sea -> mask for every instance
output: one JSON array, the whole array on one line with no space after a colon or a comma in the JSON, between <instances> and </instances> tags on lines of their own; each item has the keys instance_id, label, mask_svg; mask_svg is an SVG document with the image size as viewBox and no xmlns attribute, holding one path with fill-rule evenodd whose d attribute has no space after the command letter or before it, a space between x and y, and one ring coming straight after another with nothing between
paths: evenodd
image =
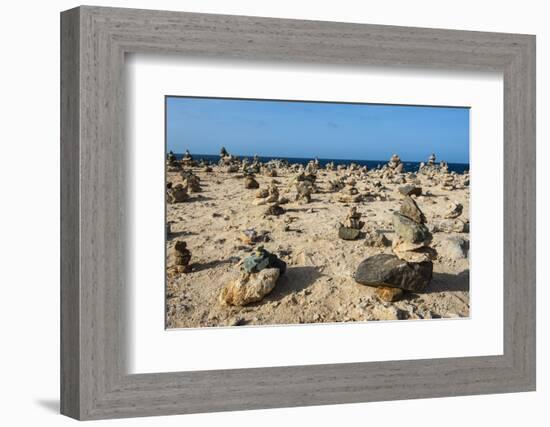
<instances>
[{"instance_id":1,"label":"sea","mask_svg":"<svg viewBox=\"0 0 550 427\"><path fill-rule=\"evenodd\" d=\"M370 169L375 169L388 163L388 160L363 160L341 159L323 159L319 158L318 161L323 168L327 163L334 162L335 165L347 165L351 163L357 164L361 166L366 166ZM301 164L305 166L310 161L315 159L313 158L276 157L262 156L258 156L260 161L264 163L274 160L285 160L292 164ZM466 163L448 163L449 171L453 171L459 174L469 171L470 165ZM211 163L217 163L220 159L219 155L199 154L192 154L194 160L200 160L202 159ZM406 161L402 160L405 172L417 172L421 162ZM253 156L236 156L241 159L247 158L252 162ZM180 153L175 153L176 159L181 159L184 155Z\"/></svg>"}]
</instances>

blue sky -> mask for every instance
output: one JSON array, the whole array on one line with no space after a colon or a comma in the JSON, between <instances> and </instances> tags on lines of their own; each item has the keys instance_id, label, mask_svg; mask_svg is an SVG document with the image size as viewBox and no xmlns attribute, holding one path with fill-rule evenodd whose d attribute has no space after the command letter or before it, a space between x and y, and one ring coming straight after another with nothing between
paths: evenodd
<instances>
[{"instance_id":1,"label":"blue sky","mask_svg":"<svg viewBox=\"0 0 550 427\"><path fill-rule=\"evenodd\" d=\"M166 109L167 149L181 154L188 148L192 154L218 154L222 145L232 154L251 156L255 154L262 156L298 157L330 159L387 160L394 152L406 161L424 161L433 151L438 159L453 163L469 163L469 109L465 108L307 102L204 98L166 97Z\"/></svg>"}]
</instances>

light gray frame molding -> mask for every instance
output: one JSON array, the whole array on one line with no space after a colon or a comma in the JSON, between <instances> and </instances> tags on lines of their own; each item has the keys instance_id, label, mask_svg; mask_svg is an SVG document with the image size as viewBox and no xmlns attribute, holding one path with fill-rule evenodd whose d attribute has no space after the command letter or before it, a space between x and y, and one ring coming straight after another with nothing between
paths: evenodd
<instances>
[{"instance_id":1,"label":"light gray frame molding","mask_svg":"<svg viewBox=\"0 0 550 427\"><path fill-rule=\"evenodd\" d=\"M527 35L386 26L82 6L61 13L61 413L81 420L221 411L527 391L535 390L535 36ZM128 375L125 370L125 345L124 302L126 269L125 182L126 158L124 131L124 65L125 53L172 53L196 57L235 58L351 65L416 66L455 70L487 70L504 72L504 355L496 356L417 360Z\"/></svg>"}]
</instances>

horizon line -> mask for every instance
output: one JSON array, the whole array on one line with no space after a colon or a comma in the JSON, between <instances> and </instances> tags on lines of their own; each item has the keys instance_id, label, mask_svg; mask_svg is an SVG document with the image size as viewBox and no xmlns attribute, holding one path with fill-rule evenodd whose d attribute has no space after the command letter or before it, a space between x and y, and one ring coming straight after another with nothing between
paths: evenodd
<instances>
[{"instance_id":1,"label":"horizon line","mask_svg":"<svg viewBox=\"0 0 550 427\"><path fill-rule=\"evenodd\" d=\"M333 161L331 160L350 161L350 162L357 161L364 161L379 162L382 164L389 162L389 160L373 159L359 159L337 158L323 158L314 156L312 157L303 157L281 156L275 156L254 154L250 155L235 154L229 153L231 155L237 157L253 157L256 155L261 158L262 157L269 157L275 159L296 159L313 160L316 158L321 161L322 160L326 160ZM209 156L215 156L219 157L219 154L208 154L204 153L196 154L190 153L192 157ZM401 159L401 163L416 163L427 162L427 160L423 160L419 161L415 160L405 160ZM443 160L437 161L436 162L444 161L448 164L456 164L469 165L471 162L450 162ZM180 153L170 150L167 152L172 151L176 155L182 155L185 153Z\"/></svg>"}]
</instances>

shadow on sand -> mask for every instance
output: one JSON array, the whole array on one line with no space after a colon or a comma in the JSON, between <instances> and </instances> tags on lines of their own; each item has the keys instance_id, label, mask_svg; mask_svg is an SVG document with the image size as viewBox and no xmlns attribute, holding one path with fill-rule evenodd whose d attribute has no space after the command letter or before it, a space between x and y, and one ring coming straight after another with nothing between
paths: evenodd
<instances>
[{"instance_id":1,"label":"shadow on sand","mask_svg":"<svg viewBox=\"0 0 550 427\"><path fill-rule=\"evenodd\" d=\"M167 241L170 241L177 238L187 236L197 235L198 233L186 231L180 231L178 232L170 232L170 233L167 237Z\"/></svg>"},{"instance_id":2,"label":"shadow on sand","mask_svg":"<svg viewBox=\"0 0 550 427\"><path fill-rule=\"evenodd\" d=\"M311 209L313 212L322 210L326 210L329 208L323 207L311 207L307 208L305 207L303 208L286 208L286 212L290 213L293 212L309 212ZM314 201L313 199L311 203L315 202Z\"/></svg>"},{"instance_id":3,"label":"shadow on sand","mask_svg":"<svg viewBox=\"0 0 550 427\"><path fill-rule=\"evenodd\" d=\"M195 193L192 193L192 196L184 203L189 203L200 202L216 200L214 198Z\"/></svg>"},{"instance_id":4,"label":"shadow on sand","mask_svg":"<svg viewBox=\"0 0 550 427\"><path fill-rule=\"evenodd\" d=\"M432 280L427 289L425 293L430 293L450 291L461 291L465 292L469 291L470 271L467 269L458 274L454 274L442 273L434 272Z\"/></svg>"},{"instance_id":5,"label":"shadow on sand","mask_svg":"<svg viewBox=\"0 0 550 427\"><path fill-rule=\"evenodd\" d=\"M217 266L227 264L232 264L236 261L228 257L228 259L220 260L215 260L204 263L192 263L192 271L195 272L206 270L217 267Z\"/></svg>"},{"instance_id":6,"label":"shadow on sand","mask_svg":"<svg viewBox=\"0 0 550 427\"><path fill-rule=\"evenodd\" d=\"M297 293L313 284L322 275L319 271L318 267L312 266L299 266L295 267L288 267L284 275L280 277L279 282L273 292L268 295L265 299L267 301L276 301L281 299L290 294Z\"/></svg>"}]
</instances>

